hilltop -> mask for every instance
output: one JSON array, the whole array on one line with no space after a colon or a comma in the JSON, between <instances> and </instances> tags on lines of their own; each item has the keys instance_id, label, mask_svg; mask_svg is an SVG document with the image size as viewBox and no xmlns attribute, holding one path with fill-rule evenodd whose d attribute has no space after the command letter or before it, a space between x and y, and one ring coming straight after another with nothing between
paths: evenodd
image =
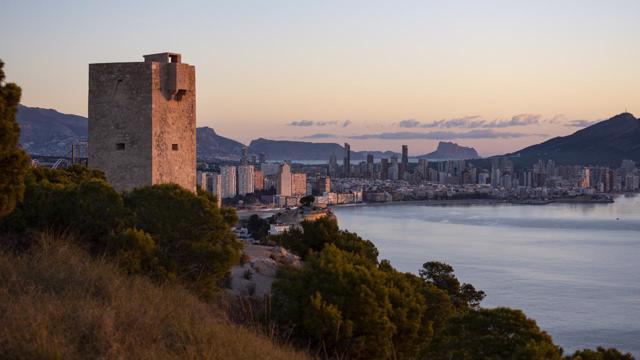
<instances>
[{"instance_id":1,"label":"hilltop","mask_svg":"<svg viewBox=\"0 0 640 360\"><path fill-rule=\"evenodd\" d=\"M602 121L563 137L557 137L536 145L530 146L515 152L504 155L512 157L521 166L528 166L540 159L551 159L561 164L619 166L622 159L630 159L640 163L640 121L629 113L622 113L607 120Z\"/></svg>"}]
</instances>

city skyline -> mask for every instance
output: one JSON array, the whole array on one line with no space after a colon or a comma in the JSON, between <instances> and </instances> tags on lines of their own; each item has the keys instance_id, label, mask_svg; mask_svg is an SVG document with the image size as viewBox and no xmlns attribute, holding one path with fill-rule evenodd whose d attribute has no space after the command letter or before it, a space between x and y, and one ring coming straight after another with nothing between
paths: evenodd
<instances>
[{"instance_id":1,"label":"city skyline","mask_svg":"<svg viewBox=\"0 0 640 360\"><path fill-rule=\"evenodd\" d=\"M411 156L433 150L440 139L476 148L484 156L503 154L557 136L567 135L584 126L626 111L638 113L640 106L634 92L640 80L640 49L636 46L640 25L640 4L633 1L596 2L584 1L517 3L502 1L477 2L459 1L438 4L431 2L404 2L400 5L381 2L317 3L277 2L215 3L193 2L182 5L178 13L171 2L127 4L125 12L110 4L67 2L55 4L33 1L7 4L1 30L14 35L0 39L8 79L23 87L23 104L86 116L87 64L116 61L142 61L140 54L169 50L186 54L185 61L199 67L197 126L212 126L218 133L245 143L259 137L320 142L350 143L354 150L391 150L408 143Z\"/></svg>"}]
</instances>

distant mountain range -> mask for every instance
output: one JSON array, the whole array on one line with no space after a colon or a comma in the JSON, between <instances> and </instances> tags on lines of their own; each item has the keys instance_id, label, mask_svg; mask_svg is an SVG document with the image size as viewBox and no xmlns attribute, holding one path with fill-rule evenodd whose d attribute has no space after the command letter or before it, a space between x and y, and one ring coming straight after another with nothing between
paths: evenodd
<instances>
[{"instance_id":1,"label":"distant mountain range","mask_svg":"<svg viewBox=\"0 0 640 360\"><path fill-rule=\"evenodd\" d=\"M70 152L71 148L71 144L81 140L86 140L87 134L87 120L85 117L69 114L64 114L52 109L47 109L18 105L17 121L21 129L20 138L20 143L25 151L32 155L55 156L67 156Z\"/></svg>"},{"instance_id":2,"label":"distant mountain range","mask_svg":"<svg viewBox=\"0 0 640 360\"><path fill-rule=\"evenodd\" d=\"M87 118L81 116L61 113L53 109L45 109L20 105L17 116L21 131L20 141L24 149L31 155L54 156L68 156L72 142L87 140ZM269 160L320 160L327 161L331 155L335 155L340 162L344 156L344 146L334 143L315 143L298 141L272 140L260 138L249 143L249 153L256 154L264 153ZM243 144L234 140L218 135L211 127L199 127L196 134L198 159L205 160L220 160L235 161L239 160L242 152ZM475 149L448 142L440 142L436 151L418 157L435 160L458 159L469 159L480 158ZM393 156L401 157L401 153L389 151L352 151L351 156L352 160L357 161L365 160L367 155L371 154L376 158L389 158Z\"/></svg>"},{"instance_id":3,"label":"distant mountain range","mask_svg":"<svg viewBox=\"0 0 640 360\"><path fill-rule=\"evenodd\" d=\"M518 166L529 166L539 159L551 159L560 164L619 166L622 159L630 159L640 163L640 119L636 119L631 113L622 113L604 121L599 122L567 136L554 138L539 144L528 147L505 156L511 156Z\"/></svg>"},{"instance_id":4,"label":"distant mountain range","mask_svg":"<svg viewBox=\"0 0 640 360\"><path fill-rule=\"evenodd\" d=\"M251 141L248 152L257 154L264 153L267 159L272 160L328 160L331 155L335 155L339 161L342 161L345 151L344 147L336 143L317 143L297 141L279 140L272 140L261 138ZM365 160L367 155L370 154L377 158L396 156L400 156L400 154L392 151L351 151L351 160Z\"/></svg>"}]
</instances>

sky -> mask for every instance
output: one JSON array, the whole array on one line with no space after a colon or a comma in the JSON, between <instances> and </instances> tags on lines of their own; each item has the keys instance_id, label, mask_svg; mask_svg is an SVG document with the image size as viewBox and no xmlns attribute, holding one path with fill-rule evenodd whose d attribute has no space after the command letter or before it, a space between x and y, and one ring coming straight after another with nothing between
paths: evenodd
<instances>
[{"instance_id":1,"label":"sky","mask_svg":"<svg viewBox=\"0 0 640 360\"><path fill-rule=\"evenodd\" d=\"M51 1L3 0L0 9L0 57L6 64L7 80L18 83L23 89L22 104L87 116L88 63L142 61L142 54L170 51L182 53L182 61L196 66L198 126L211 126L221 135L246 143L258 137L320 142L349 142L354 150L400 150L401 144L408 144L410 155L432 152L441 140L474 147L484 156L505 153L558 136L565 136L587 125L625 111L640 115L640 0L556 0L520 1L516 0L380 1L373 0L311 1L296 0L214 1Z\"/></svg>"}]
</instances>

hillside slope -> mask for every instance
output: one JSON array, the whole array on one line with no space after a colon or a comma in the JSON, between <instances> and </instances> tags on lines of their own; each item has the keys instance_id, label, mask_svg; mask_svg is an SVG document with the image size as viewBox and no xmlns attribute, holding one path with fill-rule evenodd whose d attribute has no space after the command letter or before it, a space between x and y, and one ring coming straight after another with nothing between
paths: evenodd
<instances>
[{"instance_id":1,"label":"hillside slope","mask_svg":"<svg viewBox=\"0 0 640 360\"><path fill-rule=\"evenodd\" d=\"M528 166L539 159L553 159L559 164L598 165L619 166L622 159L630 159L640 162L640 121L629 113L623 113L595 124L567 136L554 138L542 143L528 147L507 155L516 157L518 164Z\"/></svg>"},{"instance_id":2,"label":"hillside slope","mask_svg":"<svg viewBox=\"0 0 640 360\"><path fill-rule=\"evenodd\" d=\"M33 155L56 156L65 156L70 152L71 144L87 137L87 118L77 115L61 113L53 109L48 109L19 105L18 112L16 118L21 129L20 140L20 144L26 152Z\"/></svg>"},{"instance_id":3,"label":"hillside slope","mask_svg":"<svg viewBox=\"0 0 640 360\"><path fill-rule=\"evenodd\" d=\"M181 286L169 284L159 286L142 277L124 275L115 265L103 260L93 260L83 251L67 242L48 242L26 254L0 253L0 346L3 358L12 359L227 359L304 359L309 357L274 344L268 339L239 326L229 323L216 307L202 302Z\"/></svg>"}]
</instances>

